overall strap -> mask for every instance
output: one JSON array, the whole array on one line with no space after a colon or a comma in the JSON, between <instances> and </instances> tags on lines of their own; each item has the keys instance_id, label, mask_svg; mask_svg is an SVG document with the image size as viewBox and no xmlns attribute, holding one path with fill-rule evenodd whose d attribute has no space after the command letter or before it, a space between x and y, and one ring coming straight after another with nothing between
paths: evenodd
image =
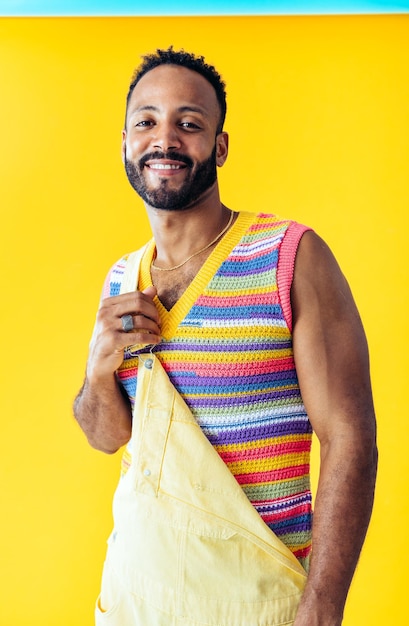
<instances>
[{"instance_id":1,"label":"overall strap","mask_svg":"<svg viewBox=\"0 0 409 626\"><path fill-rule=\"evenodd\" d=\"M136 290L138 285L139 274L139 270L142 258L144 254L148 244L136 251L129 254L126 264L121 286L120 291L121 294L131 292Z\"/></svg>"}]
</instances>

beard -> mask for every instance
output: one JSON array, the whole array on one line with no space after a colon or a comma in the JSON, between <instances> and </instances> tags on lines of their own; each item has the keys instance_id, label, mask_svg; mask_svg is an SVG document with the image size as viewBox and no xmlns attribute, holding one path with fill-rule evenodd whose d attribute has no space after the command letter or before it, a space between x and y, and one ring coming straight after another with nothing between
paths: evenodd
<instances>
[{"instance_id":1,"label":"beard","mask_svg":"<svg viewBox=\"0 0 409 626\"><path fill-rule=\"evenodd\" d=\"M216 145L209 158L199 163L194 167L193 161L187 156L172 152L167 153L155 152L144 155L136 165L125 157L125 170L130 184L145 203L152 207L167 210L182 210L189 207L205 192L215 183L217 177L216 154ZM143 173L145 163L152 159L170 159L185 163L189 172L179 190L169 189L169 181L164 177L156 188L148 188Z\"/></svg>"}]
</instances>

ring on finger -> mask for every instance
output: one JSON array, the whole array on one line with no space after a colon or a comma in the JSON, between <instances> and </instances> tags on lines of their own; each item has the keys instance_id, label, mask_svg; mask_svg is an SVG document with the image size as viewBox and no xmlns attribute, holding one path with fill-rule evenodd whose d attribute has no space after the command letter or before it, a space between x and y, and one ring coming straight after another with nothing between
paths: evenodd
<instances>
[{"instance_id":1,"label":"ring on finger","mask_svg":"<svg viewBox=\"0 0 409 626\"><path fill-rule=\"evenodd\" d=\"M120 317L122 325L122 327L124 332L129 332L133 330L134 328L133 318L131 314L127 314Z\"/></svg>"}]
</instances>

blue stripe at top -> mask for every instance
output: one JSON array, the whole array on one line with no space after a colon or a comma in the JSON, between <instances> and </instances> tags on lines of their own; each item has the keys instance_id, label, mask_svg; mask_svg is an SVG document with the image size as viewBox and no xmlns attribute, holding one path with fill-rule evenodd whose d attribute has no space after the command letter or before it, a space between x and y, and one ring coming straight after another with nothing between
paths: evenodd
<instances>
[{"instance_id":1,"label":"blue stripe at top","mask_svg":"<svg viewBox=\"0 0 409 626\"><path fill-rule=\"evenodd\" d=\"M158 0L153 3L146 3L135 0L58 0L0 0L0 16L25 16L29 17L52 16L62 17L77 16L167 16L182 15L186 16L205 15L324 15L351 14L374 14L405 13L409 12L409 0L339 0L335 1L315 0L251 0L205 0L197 0L193 3L185 0L176 0L172 3L162 0Z\"/></svg>"}]
</instances>

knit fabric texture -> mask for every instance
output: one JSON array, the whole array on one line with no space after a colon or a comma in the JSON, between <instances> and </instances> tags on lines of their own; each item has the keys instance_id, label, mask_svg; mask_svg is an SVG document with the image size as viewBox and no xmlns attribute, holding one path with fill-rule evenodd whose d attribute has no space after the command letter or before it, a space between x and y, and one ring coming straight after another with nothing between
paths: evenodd
<instances>
[{"instance_id":1,"label":"knit fabric texture","mask_svg":"<svg viewBox=\"0 0 409 626\"><path fill-rule=\"evenodd\" d=\"M310 556L312 515L309 466L312 430L301 396L293 357L290 292L297 248L301 237L308 228L295 222L272 215L241 212L233 226L215 248L181 298L171 310L167 311L156 297L156 304L161 318L162 342L153 349L173 384L186 402L204 433L226 464L263 520L293 553L307 570ZM136 352L131 348L125 350L124 361L117 374L133 405L137 382L137 354L149 351L149 346ZM113 266L105 283L103 296L118 295L127 260L126 256ZM150 265L156 248L153 240L148 244L140 269L139 288L143 289L151 284ZM123 453L122 472L126 472L130 462L130 445Z\"/></svg>"}]
</instances>

